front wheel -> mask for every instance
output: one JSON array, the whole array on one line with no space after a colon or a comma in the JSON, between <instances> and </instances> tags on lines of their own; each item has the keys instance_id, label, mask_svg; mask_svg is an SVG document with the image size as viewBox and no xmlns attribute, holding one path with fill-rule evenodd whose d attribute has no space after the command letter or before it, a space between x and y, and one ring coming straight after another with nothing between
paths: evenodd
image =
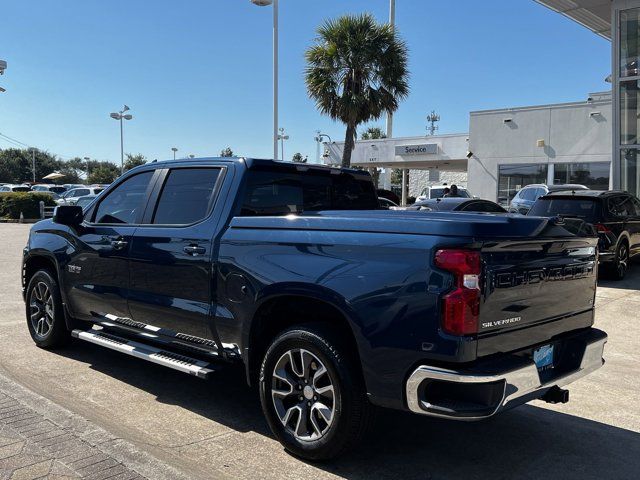
<instances>
[{"instance_id":1,"label":"front wheel","mask_svg":"<svg viewBox=\"0 0 640 480\"><path fill-rule=\"evenodd\" d=\"M70 338L65 321L60 291L58 283L52 274L47 270L40 270L35 273L28 284L26 299L26 316L28 328L32 338L36 345L43 348L54 348L66 344Z\"/></svg>"},{"instance_id":2,"label":"front wheel","mask_svg":"<svg viewBox=\"0 0 640 480\"><path fill-rule=\"evenodd\" d=\"M369 403L357 364L349 351L328 328L318 325L293 327L285 331L273 340L264 357L260 375L260 394L263 411L273 433L289 452L309 460L322 460L336 457L356 444L367 431L373 420L373 406Z\"/></svg>"}]
</instances>

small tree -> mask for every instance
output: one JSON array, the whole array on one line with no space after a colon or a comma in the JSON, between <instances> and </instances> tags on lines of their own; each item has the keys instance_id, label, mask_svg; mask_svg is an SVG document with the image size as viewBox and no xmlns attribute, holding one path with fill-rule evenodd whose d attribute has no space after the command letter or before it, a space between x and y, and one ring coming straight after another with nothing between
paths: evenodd
<instances>
[{"instance_id":1,"label":"small tree","mask_svg":"<svg viewBox=\"0 0 640 480\"><path fill-rule=\"evenodd\" d=\"M233 157L234 155L234 154L230 147L227 147L221 151L220 156L223 157Z\"/></svg>"},{"instance_id":2,"label":"small tree","mask_svg":"<svg viewBox=\"0 0 640 480\"><path fill-rule=\"evenodd\" d=\"M375 126L370 126L363 131L360 136L361 140L383 139L387 137L381 127Z\"/></svg>"},{"instance_id":3,"label":"small tree","mask_svg":"<svg viewBox=\"0 0 640 480\"><path fill-rule=\"evenodd\" d=\"M296 163L306 163L307 161L307 157L305 157L303 158L302 154L299 152L298 152L294 154L292 158L292 161Z\"/></svg>"},{"instance_id":4,"label":"small tree","mask_svg":"<svg viewBox=\"0 0 640 480\"><path fill-rule=\"evenodd\" d=\"M100 162L99 165L92 169L88 178L87 181L90 184L110 184L118 177L120 172L118 166L109 162Z\"/></svg>"},{"instance_id":5,"label":"small tree","mask_svg":"<svg viewBox=\"0 0 640 480\"><path fill-rule=\"evenodd\" d=\"M127 152L126 157L124 164L124 170L127 171L138 166L146 164L147 160L145 156L139 153L135 155L128 153Z\"/></svg>"}]
</instances>

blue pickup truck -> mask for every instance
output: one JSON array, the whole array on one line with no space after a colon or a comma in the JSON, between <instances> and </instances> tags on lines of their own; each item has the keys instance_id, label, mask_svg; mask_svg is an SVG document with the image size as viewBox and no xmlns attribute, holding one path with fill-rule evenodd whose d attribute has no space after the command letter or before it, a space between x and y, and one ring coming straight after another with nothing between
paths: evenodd
<instances>
[{"instance_id":1,"label":"blue pickup truck","mask_svg":"<svg viewBox=\"0 0 640 480\"><path fill-rule=\"evenodd\" d=\"M75 338L206 379L231 363L244 364L248 384L258 386L263 410L273 434L295 455L314 460L333 458L357 443L371 425L376 409L384 407L455 420L481 420L533 399L566 403L569 392L562 387L602 366L606 333L593 328L597 265L597 238L577 231L561 219L470 213L391 211L380 208L370 176L365 172L265 160L212 158L150 163L127 172L87 206L58 206L53 219L34 224L24 251L22 278L28 328L36 345L53 349Z\"/></svg>"}]
</instances>

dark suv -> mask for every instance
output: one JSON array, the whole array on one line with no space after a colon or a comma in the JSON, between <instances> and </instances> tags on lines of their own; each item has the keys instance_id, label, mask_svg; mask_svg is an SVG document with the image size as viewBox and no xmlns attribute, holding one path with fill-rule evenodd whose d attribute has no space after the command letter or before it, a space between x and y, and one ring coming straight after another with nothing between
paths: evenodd
<instances>
[{"instance_id":1,"label":"dark suv","mask_svg":"<svg viewBox=\"0 0 640 480\"><path fill-rule=\"evenodd\" d=\"M508 209L509 213L519 213L525 216L529 210L538 198L551 192L581 190L586 190L587 186L576 184L562 184L558 185L530 184L519 190L511 201Z\"/></svg>"},{"instance_id":2,"label":"dark suv","mask_svg":"<svg viewBox=\"0 0 640 480\"><path fill-rule=\"evenodd\" d=\"M617 279L623 279L627 271L630 259L635 256L640 254L640 200L627 192L618 191L576 190L571 192L564 191L549 194L538 199L528 213L529 216L566 217L580 218L594 225L599 237L598 245L600 264Z\"/></svg>"}]
</instances>

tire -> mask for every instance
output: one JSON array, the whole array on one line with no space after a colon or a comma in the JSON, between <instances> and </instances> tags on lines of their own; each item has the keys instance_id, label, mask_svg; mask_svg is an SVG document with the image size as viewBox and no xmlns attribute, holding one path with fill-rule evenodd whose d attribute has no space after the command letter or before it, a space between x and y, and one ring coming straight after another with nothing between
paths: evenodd
<instances>
[{"instance_id":1,"label":"tire","mask_svg":"<svg viewBox=\"0 0 640 480\"><path fill-rule=\"evenodd\" d=\"M614 280L623 280L625 277L628 270L630 258L629 251L629 247L626 241L621 241L616 250L615 259L614 263L611 270L611 275Z\"/></svg>"},{"instance_id":2,"label":"tire","mask_svg":"<svg viewBox=\"0 0 640 480\"><path fill-rule=\"evenodd\" d=\"M314 461L331 459L354 447L371 427L374 417L374 406L369 403L357 362L337 335L325 326L316 324L291 327L278 335L269 346L262 363L259 383L262 408L272 432L288 451L301 458Z\"/></svg>"},{"instance_id":3,"label":"tire","mask_svg":"<svg viewBox=\"0 0 640 480\"><path fill-rule=\"evenodd\" d=\"M65 345L70 341L70 334L66 327L61 296L57 280L48 270L39 270L34 274L29 283L26 298L26 318L29 331L33 340L39 348L51 349Z\"/></svg>"}]
</instances>

